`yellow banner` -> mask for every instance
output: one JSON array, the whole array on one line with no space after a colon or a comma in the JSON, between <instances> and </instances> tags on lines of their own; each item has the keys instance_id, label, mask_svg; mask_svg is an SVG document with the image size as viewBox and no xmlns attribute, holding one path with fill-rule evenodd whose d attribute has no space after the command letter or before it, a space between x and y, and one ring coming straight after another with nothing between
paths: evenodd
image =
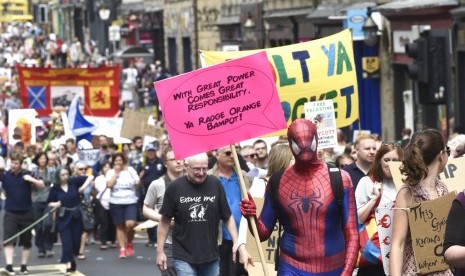
<instances>
[{"instance_id":1,"label":"yellow banner","mask_svg":"<svg viewBox=\"0 0 465 276\"><path fill-rule=\"evenodd\" d=\"M305 102L333 99L337 126L341 128L349 125L359 118L358 99L358 89L353 51L353 44L350 30L345 30L337 34L313 41L285 46L265 49L270 63L274 70L275 80L283 109L288 124L298 118L305 118L304 107ZM201 57L204 67L255 53L263 50L228 52L216 51L201 51Z\"/></svg>"}]
</instances>

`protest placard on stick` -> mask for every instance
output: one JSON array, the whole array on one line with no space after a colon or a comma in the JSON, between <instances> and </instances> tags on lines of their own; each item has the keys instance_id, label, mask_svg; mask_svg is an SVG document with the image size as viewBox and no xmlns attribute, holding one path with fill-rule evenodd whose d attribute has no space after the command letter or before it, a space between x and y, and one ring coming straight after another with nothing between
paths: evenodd
<instances>
[{"instance_id":1,"label":"protest placard on stick","mask_svg":"<svg viewBox=\"0 0 465 276\"><path fill-rule=\"evenodd\" d=\"M275 80L265 51L252 55L194 71L154 83L163 112L165 123L176 158L182 158L235 143L286 128L286 123L277 92Z\"/></svg>"},{"instance_id":2,"label":"protest placard on stick","mask_svg":"<svg viewBox=\"0 0 465 276\"><path fill-rule=\"evenodd\" d=\"M256 54L203 69L198 70L154 83L163 112L165 123L175 155L178 159L215 149L286 128L286 123L277 92L274 77L265 52L261 52ZM257 245L259 247L258 233L256 226L255 218L249 218L254 234ZM247 196L247 192L242 174L238 175L243 198ZM240 168L235 147L231 146L231 150L233 154L235 166ZM261 263L265 263L263 251L259 248ZM264 275L268 275L268 270L264 267Z\"/></svg>"}]
</instances>

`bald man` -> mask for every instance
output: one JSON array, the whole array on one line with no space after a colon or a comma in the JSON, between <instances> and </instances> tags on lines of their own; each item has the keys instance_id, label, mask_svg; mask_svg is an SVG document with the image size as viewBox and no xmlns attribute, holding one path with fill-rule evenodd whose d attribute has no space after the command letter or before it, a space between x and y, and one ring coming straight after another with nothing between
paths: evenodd
<instances>
[{"instance_id":1,"label":"bald man","mask_svg":"<svg viewBox=\"0 0 465 276\"><path fill-rule=\"evenodd\" d=\"M163 249L169 230L171 219L174 218L174 224L172 237L174 266L178 275L197 275L216 276L219 274L218 225L222 219L233 241L233 252L239 251L240 260L246 270L251 258L244 246L237 243L237 229L226 198L225 192L219 180L215 177L207 175L208 165L208 157L205 153L185 159L185 165L186 175L175 180L166 188L163 204L160 210L161 217L158 227L157 258L157 265L161 271L165 271L167 267L167 259Z\"/></svg>"}]
</instances>

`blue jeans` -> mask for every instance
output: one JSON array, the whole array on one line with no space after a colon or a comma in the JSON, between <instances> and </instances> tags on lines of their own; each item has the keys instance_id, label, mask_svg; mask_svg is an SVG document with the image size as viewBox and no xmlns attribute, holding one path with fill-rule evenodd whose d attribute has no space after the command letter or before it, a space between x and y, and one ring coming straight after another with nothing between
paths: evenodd
<instances>
[{"instance_id":1,"label":"blue jeans","mask_svg":"<svg viewBox=\"0 0 465 276\"><path fill-rule=\"evenodd\" d=\"M199 264L191 264L184 261L179 260L175 259L174 262L174 266L178 275L189 276L218 276L219 274L219 261L217 260L209 263Z\"/></svg>"}]
</instances>

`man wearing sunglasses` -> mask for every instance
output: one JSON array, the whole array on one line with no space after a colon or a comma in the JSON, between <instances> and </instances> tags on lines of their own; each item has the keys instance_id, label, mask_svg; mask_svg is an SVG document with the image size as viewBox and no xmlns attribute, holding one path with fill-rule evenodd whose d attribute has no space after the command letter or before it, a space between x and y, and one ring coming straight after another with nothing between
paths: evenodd
<instances>
[{"instance_id":1,"label":"man wearing sunglasses","mask_svg":"<svg viewBox=\"0 0 465 276\"><path fill-rule=\"evenodd\" d=\"M217 162L209 172L209 174L218 177L226 193L227 201L230 209L234 218L236 229L239 229L239 225L241 220L242 214L240 213L239 204L241 200L241 193L238 175L239 172L243 174L247 189L247 191L250 187L252 181L246 176L246 172L241 170L236 170L232 153L230 146L227 146L217 149L216 154ZM248 275L242 266L237 265L233 262L232 251L233 245L232 238L229 234L224 223L222 226L222 233L220 233L220 275L229 275L233 276L238 275Z\"/></svg>"},{"instance_id":2,"label":"man wearing sunglasses","mask_svg":"<svg viewBox=\"0 0 465 276\"><path fill-rule=\"evenodd\" d=\"M253 146L250 145L242 147L240 153L246 162L250 170L254 169L257 161L258 156L253 147Z\"/></svg>"}]
</instances>

